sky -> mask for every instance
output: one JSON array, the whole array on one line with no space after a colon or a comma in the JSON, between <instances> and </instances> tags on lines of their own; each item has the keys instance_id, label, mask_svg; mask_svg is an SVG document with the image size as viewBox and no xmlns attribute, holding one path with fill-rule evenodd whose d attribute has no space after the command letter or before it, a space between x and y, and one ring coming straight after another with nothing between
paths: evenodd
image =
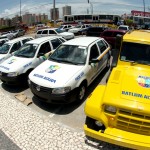
<instances>
[{"instance_id":1,"label":"sky","mask_svg":"<svg viewBox=\"0 0 150 150\"><path fill-rule=\"evenodd\" d=\"M60 14L60 18L62 18L62 7L66 5L71 6L72 14L84 14L91 13L93 7L93 14L98 14L102 13L109 14L117 14L121 15L127 13L125 14L130 14L131 10L137 10L142 11L144 10L144 6L143 2L145 2L145 9L146 13L148 10L150 13L150 0L89 0L90 2L90 4L88 4L87 0L55 0L55 7L60 9L59 10ZM53 0L1 0L0 7L0 18L2 17L7 18L11 18L14 16L18 14L19 16L20 12L20 1L21 3L21 14L25 14L26 12L39 14L40 13L44 13L48 14L49 17L50 13L50 9L53 8Z\"/></svg>"}]
</instances>

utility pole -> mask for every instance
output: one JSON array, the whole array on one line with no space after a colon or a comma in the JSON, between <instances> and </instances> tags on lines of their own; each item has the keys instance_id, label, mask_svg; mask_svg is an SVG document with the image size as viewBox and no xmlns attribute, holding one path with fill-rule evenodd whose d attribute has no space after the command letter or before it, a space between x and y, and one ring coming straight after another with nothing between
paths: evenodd
<instances>
[{"instance_id":1,"label":"utility pole","mask_svg":"<svg viewBox=\"0 0 150 150\"><path fill-rule=\"evenodd\" d=\"M21 0L20 1L20 24L22 22L21 13Z\"/></svg>"},{"instance_id":2,"label":"utility pole","mask_svg":"<svg viewBox=\"0 0 150 150\"><path fill-rule=\"evenodd\" d=\"M56 17L55 6L55 0L53 0L53 13L54 25L55 28L56 24L56 18L55 15Z\"/></svg>"},{"instance_id":3,"label":"utility pole","mask_svg":"<svg viewBox=\"0 0 150 150\"><path fill-rule=\"evenodd\" d=\"M144 18L145 16L145 0L143 0L144 12Z\"/></svg>"}]
</instances>

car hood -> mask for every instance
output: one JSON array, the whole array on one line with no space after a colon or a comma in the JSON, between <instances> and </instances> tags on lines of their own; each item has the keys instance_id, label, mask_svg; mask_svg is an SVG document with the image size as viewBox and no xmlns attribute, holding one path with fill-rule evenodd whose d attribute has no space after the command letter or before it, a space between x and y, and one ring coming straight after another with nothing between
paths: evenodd
<instances>
[{"instance_id":1,"label":"car hood","mask_svg":"<svg viewBox=\"0 0 150 150\"><path fill-rule=\"evenodd\" d=\"M82 70L83 66L74 65L59 63L47 60L33 70L29 75L29 79L33 82L39 85L46 87L54 88L55 87L64 87L67 83L69 81L72 79L75 83L77 77L80 75Z\"/></svg>"},{"instance_id":2,"label":"car hood","mask_svg":"<svg viewBox=\"0 0 150 150\"><path fill-rule=\"evenodd\" d=\"M24 68L24 69L28 66L32 64L32 59L34 58L26 58L11 56L13 57L11 57L7 59L1 64L0 65L0 71L8 73L9 72L17 72L20 70L18 69Z\"/></svg>"},{"instance_id":3,"label":"car hood","mask_svg":"<svg viewBox=\"0 0 150 150\"><path fill-rule=\"evenodd\" d=\"M105 93L105 96L104 103L111 103L112 105L116 105L116 103L125 107L126 106L132 106L136 105L140 103L145 104L150 104L150 72L149 68L130 66L128 67L117 67L116 69L114 68L109 79Z\"/></svg>"},{"instance_id":4,"label":"car hood","mask_svg":"<svg viewBox=\"0 0 150 150\"><path fill-rule=\"evenodd\" d=\"M0 54L0 64L2 60L3 61L5 58L5 56L8 54Z\"/></svg>"}]
</instances>

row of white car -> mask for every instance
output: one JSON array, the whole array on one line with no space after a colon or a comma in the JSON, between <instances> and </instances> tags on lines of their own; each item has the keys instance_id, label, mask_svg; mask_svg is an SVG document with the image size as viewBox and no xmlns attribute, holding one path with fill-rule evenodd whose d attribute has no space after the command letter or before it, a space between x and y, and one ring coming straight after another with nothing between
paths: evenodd
<instances>
[{"instance_id":1,"label":"row of white car","mask_svg":"<svg viewBox=\"0 0 150 150\"><path fill-rule=\"evenodd\" d=\"M45 37L34 39L30 37L26 37L26 40L31 40L27 42L16 51L12 51L7 50L7 51L0 47L1 58L0 67L0 78L3 83L12 85L22 84L28 81L29 86L34 95L42 100L46 102L55 103L69 103L75 101L79 101L83 100L85 95L86 89L104 68L109 67L110 63L110 46L104 39L95 37L83 37L77 38L67 41L63 38L59 36L48 36L50 37ZM4 45L12 49L12 43L19 38L18 38L5 43ZM9 51L9 59L7 56L8 52ZM48 56L44 54L52 54Z\"/></svg>"},{"instance_id":2,"label":"row of white car","mask_svg":"<svg viewBox=\"0 0 150 150\"><path fill-rule=\"evenodd\" d=\"M79 25L75 26L69 25L62 25L58 28L50 28L42 29L37 31L35 37L36 38L47 36L53 36L51 35L55 36L53 35L61 36L67 40L73 39L75 36L75 34L81 34L79 33L85 30L91 26L89 24L85 24L83 25Z\"/></svg>"}]
</instances>

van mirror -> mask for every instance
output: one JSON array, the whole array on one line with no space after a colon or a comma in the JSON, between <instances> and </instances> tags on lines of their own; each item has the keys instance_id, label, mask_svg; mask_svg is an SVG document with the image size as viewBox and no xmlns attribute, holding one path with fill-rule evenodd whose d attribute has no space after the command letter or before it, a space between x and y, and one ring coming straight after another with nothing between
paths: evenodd
<instances>
[{"instance_id":1,"label":"van mirror","mask_svg":"<svg viewBox=\"0 0 150 150\"><path fill-rule=\"evenodd\" d=\"M112 70L112 68L117 66L118 59L119 55L119 50L121 49L112 49L112 53L111 53L113 57L111 67Z\"/></svg>"}]
</instances>

